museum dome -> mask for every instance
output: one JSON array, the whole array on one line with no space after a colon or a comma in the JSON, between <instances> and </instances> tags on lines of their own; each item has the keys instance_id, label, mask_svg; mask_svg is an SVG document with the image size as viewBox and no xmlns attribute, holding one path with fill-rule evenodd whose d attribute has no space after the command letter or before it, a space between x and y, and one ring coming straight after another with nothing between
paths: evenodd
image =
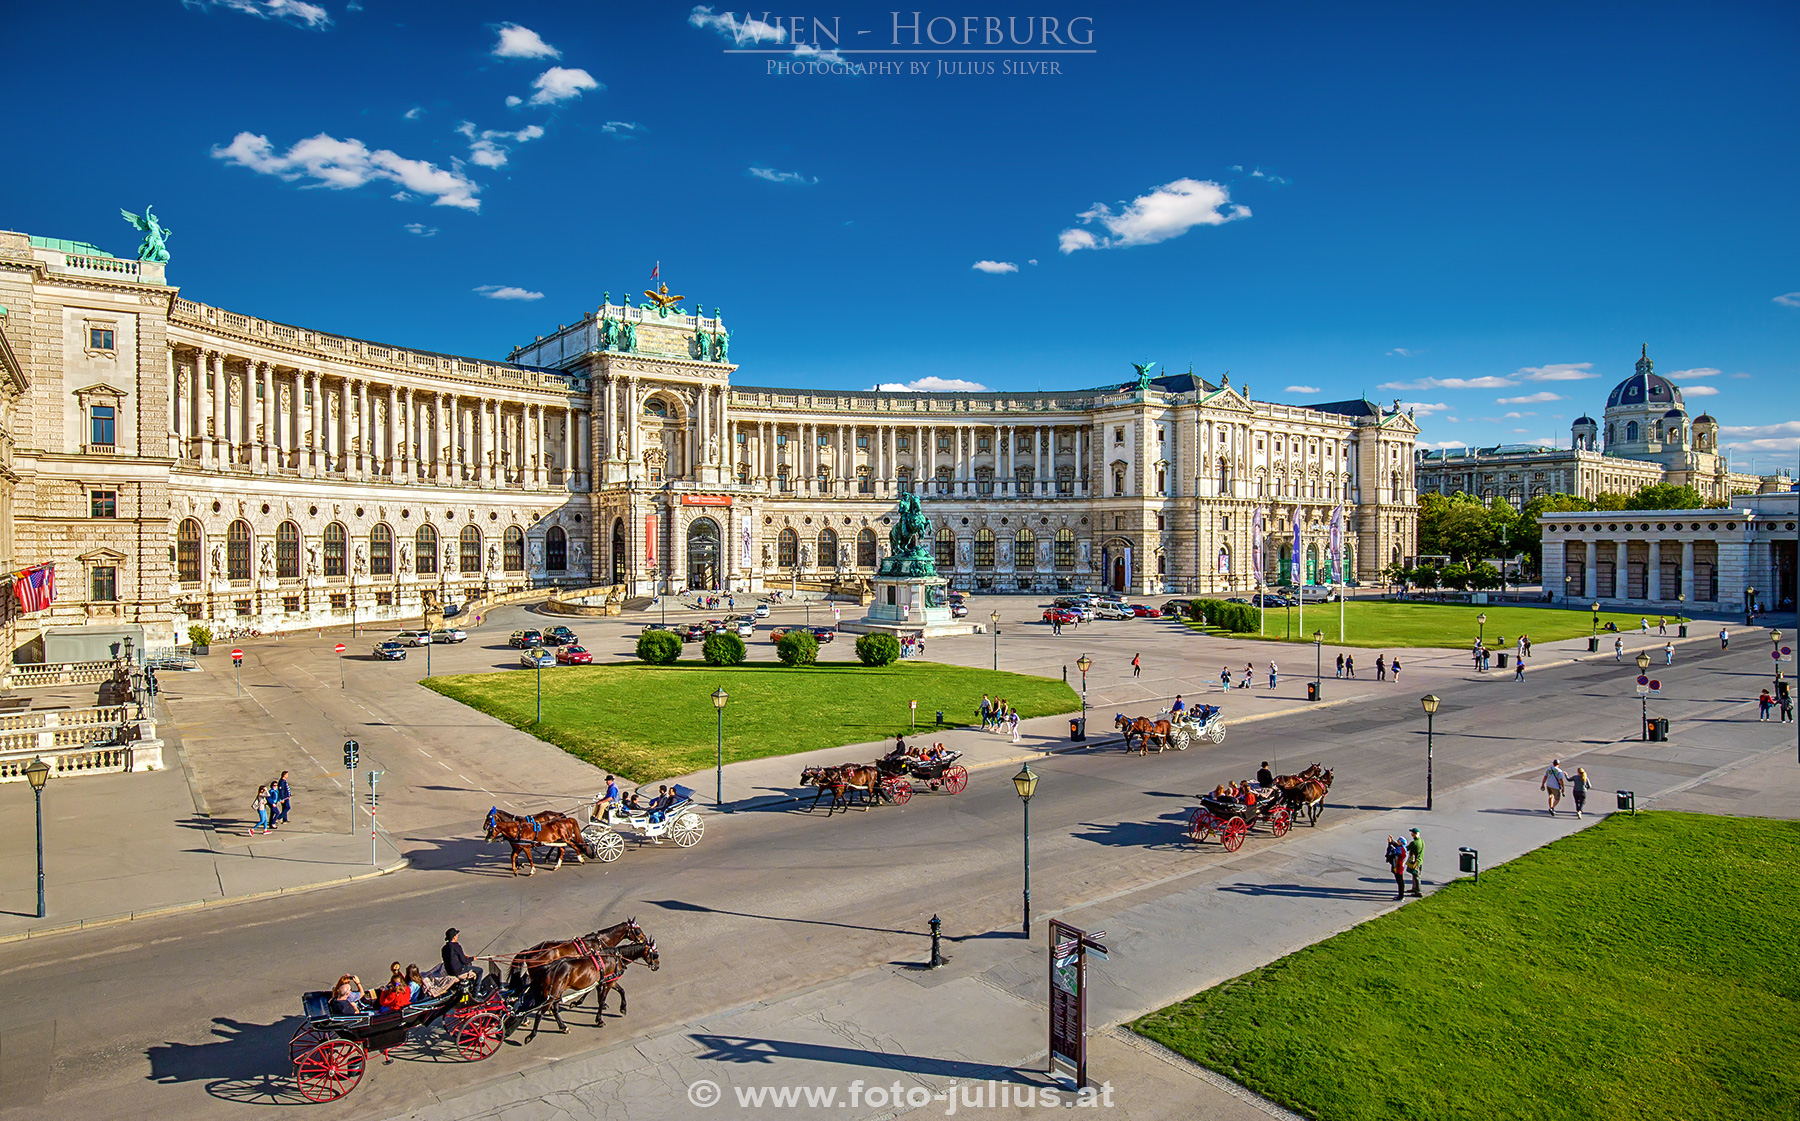
<instances>
[{"instance_id":1,"label":"museum dome","mask_svg":"<svg viewBox=\"0 0 1800 1121\"><path fill-rule=\"evenodd\" d=\"M1652 361L1648 359L1646 344L1633 374L1614 387L1607 401L1606 409L1658 406L1685 407L1679 388L1673 383L1654 373Z\"/></svg>"}]
</instances>

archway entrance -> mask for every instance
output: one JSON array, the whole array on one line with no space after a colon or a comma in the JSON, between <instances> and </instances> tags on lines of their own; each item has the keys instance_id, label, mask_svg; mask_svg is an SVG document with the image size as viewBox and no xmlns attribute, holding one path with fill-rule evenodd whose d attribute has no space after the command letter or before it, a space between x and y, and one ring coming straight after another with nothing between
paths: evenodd
<instances>
[{"instance_id":1,"label":"archway entrance","mask_svg":"<svg viewBox=\"0 0 1800 1121\"><path fill-rule=\"evenodd\" d=\"M1126 592L1129 581L1129 575L1126 559L1122 556L1115 556L1112 560L1112 571L1110 589L1116 592Z\"/></svg>"},{"instance_id":2,"label":"archway entrance","mask_svg":"<svg viewBox=\"0 0 1800 1121\"><path fill-rule=\"evenodd\" d=\"M616 585L627 583L626 564L627 550L624 524L623 519L615 519L611 537L611 583Z\"/></svg>"},{"instance_id":3,"label":"archway entrance","mask_svg":"<svg viewBox=\"0 0 1800 1121\"><path fill-rule=\"evenodd\" d=\"M700 590L717 590L720 571L720 530L718 524L710 518L702 517L691 522L687 536L687 583L690 588Z\"/></svg>"}]
</instances>

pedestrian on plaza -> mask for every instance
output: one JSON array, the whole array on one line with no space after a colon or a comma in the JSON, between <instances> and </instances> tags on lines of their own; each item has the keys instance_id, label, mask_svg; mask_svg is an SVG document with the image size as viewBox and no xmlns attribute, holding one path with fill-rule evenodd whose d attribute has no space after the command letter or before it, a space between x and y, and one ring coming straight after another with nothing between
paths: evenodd
<instances>
[{"instance_id":1,"label":"pedestrian on plaza","mask_svg":"<svg viewBox=\"0 0 1800 1121\"><path fill-rule=\"evenodd\" d=\"M1524 658L1520 657L1515 660L1515 666L1513 678L1515 682L1524 680L1525 664Z\"/></svg>"},{"instance_id":2,"label":"pedestrian on plaza","mask_svg":"<svg viewBox=\"0 0 1800 1121\"><path fill-rule=\"evenodd\" d=\"M1399 657L1397 655L1390 663L1391 681L1397 684L1400 678L1401 664Z\"/></svg>"},{"instance_id":3,"label":"pedestrian on plaza","mask_svg":"<svg viewBox=\"0 0 1800 1121\"><path fill-rule=\"evenodd\" d=\"M1649 626L1647 617L1641 617L1640 622L1640 633L1648 634Z\"/></svg>"},{"instance_id":4,"label":"pedestrian on plaza","mask_svg":"<svg viewBox=\"0 0 1800 1121\"><path fill-rule=\"evenodd\" d=\"M1791 691L1789 692L1782 692L1778 694L1777 701L1780 712L1780 722L1785 723L1794 722L1794 708Z\"/></svg>"},{"instance_id":5,"label":"pedestrian on plaza","mask_svg":"<svg viewBox=\"0 0 1800 1121\"><path fill-rule=\"evenodd\" d=\"M1615 637L1615 662L1622 662L1623 650L1624 650L1622 636Z\"/></svg>"},{"instance_id":6,"label":"pedestrian on plaza","mask_svg":"<svg viewBox=\"0 0 1800 1121\"><path fill-rule=\"evenodd\" d=\"M1131 663L1132 669L1132 675L1134 679L1138 678L1141 672L1140 655L1135 653Z\"/></svg>"},{"instance_id":7,"label":"pedestrian on plaza","mask_svg":"<svg viewBox=\"0 0 1800 1121\"><path fill-rule=\"evenodd\" d=\"M1770 692L1765 688L1761 693L1759 700L1759 721L1766 722L1769 718L1774 702Z\"/></svg>"},{"instance_id":8,"label":"pedestrian on plaza","mask_svg":"<svg viewBox=\"0 0 1800 1121\"><path fill-rule=\"evenodd\" d=\"M1278 667L1272 659L1269 664L1268 676L1269 682L1269 687L1272 691L1277 687L1278 679Z\"/></svg>"},{"instance_id":9,"label":"pedestrian on plaza","mask_svg":"<svg viewBox=\"0 0 1800 1121\"><path fill-rule=\"evenodd\" d=\"M1229 666L1222 667L1220 678L1221 682L1221 688L1228 691L1231 687L1231 676Z\"/></svg>"},{"instance_id":10,"label":"pedestrian on plaza","mask_svg":"<svg viewBox=\"0 0 1800 1121\"><path fill-rule=\"evenodd\" d=\"M1580 819L1583 815L1588 792L1592 785L1591 780L1584 768L1578 767L1576 772L1570 781L1571 792L1575 802L1575 816Z\"/></svg>"},{"instance_id":11,"label":"pedestrian on plaza","mask_svg":"<svg viewBox=\"0 0 1800 1121\"><path fill-rule=\"evenodd\" d=\"M1345 670L1345 656L1340 652L1336 658L1336 676L1343 679Z\"/></svg>"},{"instance_id":12,"label":"pedestrian on plaza","mask_svg":"<svg viewBox=\"0 0 1800 1121\"><path fill-rule=\"evenodd\" d=\"M1674 648L1672 642L1666 642L1664 651L1665 655L1665 665L1673 665Z\"/></svg>"},{"instance_id":13,"label":"pedestrian on plaza","mask_svg":"<svg viewBox=\"0 0 1800 1121\"><path fill-rule=\"evenodd\" d=\"M1482 655L1482 649L1478 644L1472 649L1471 654L1475 670L1479 673L1484 669Z\"/></svg>"},{"instance_id":14,"label":"pedestrian on plaza","mask_svg":"<svg viewBox=\"0 0 1800 1121\"><path fill-rule=\"evenodd\" d=\"M982 730L987 730L990 724L992 709L992 703L988 694L984 693L980 702L979 711Z\"/></svg>"},{"instance_id":15,"label":"pedestrian on plaza","mask_svg":"<svg viewBox=\"0 0 1800 1121\"><path fill-rule=\"evenodd\" d=\"M258 786L254 801L254 810L257 816L257 822L249 832L253 835L267 833L269 829L269 808L267 796L267 785Z\"/></svg>"},{"instance_id":16,"label":"pedestrian on plaza","mask_svg":"<svg viewBox=\"0 0 1800 1121\"><path fill-rule=\"evenodd\" d=\"M1242 679L1239 687L1245 689L1250 689L1254 672L1253 663L1247 662L1244 670Z\"/></svg>"},{"instance_id":17,"label":"pedestrian on plaza","mask_svg":"<svg viewBox=\"0 0 1800 1121\"><path fill-rule=\"evenodd\" d=\"M1354 657L1353 653L1345 655L1345 676L1352 679L1356 678Z\"/></svg>"},{"instance_id":18,"label":"pedestrian on plaza","mask_svg":"<svg viewBox=\"0 0 1800 1121\"><path fill-rule=\"evenodd\" d=\"M1411 878L1411 890L1409 894L1414 897L1421 897L1420 875L1422 868L1423 845L1418 827L1413 827L1410 831L1410 838L1406 844L1406 869Z\"/></svg>"},{"instance_id":19,"label":"pedestrian on plaza","mask_svg":"<svg viewBox=\"0 0 1800 1121\"><path fill-rule=\"evenodd\" d=\"M1056 615L1052 617L1053 635L1061 635L1062 615Z\"/></svg>"},{"instance_id":20,"label":"pedestrian on plaza","mask_svg":"<svg viewBox=\"0 0 1800 1121\"><path fill-rule=\"evenodd\" d=\"M1387 664L1384 654L1378 654L1376 663L1377 681L1385 681L1387 676Z\"/></svg>"},{"instance_id":21,"label":"pedestrian on plaza","mask_svg":"<svg viewBox=\"0 0 1800 1121\"><path fill-rule=\"evenodd\" d=\"M277 781L275 791L277 795L276 800L279 812L278 823L286 824L289 819L291 808L291 798L288 778L289 772L284 770Z\"/></svg>"},{"instance_id":22,"label":"pedestrian on plaza","mask_svg":"<svg viewBox=\"0 0 1800 1121\"><path fill-rule=\"evenodd\" d=\"M1405 870L1407 855L1407 845L1389 834L1384 852L1384 857L1396 882L1396 901L1401 900L1405 897Z\"/></svg>"},{"instance_id":23,"label":"pedestrian on plaza","mask_svg":"<svg viewBox=\"0 0 1800 1121\"><path fill-rule=\"evenodd\" d=\"M1541 789L1547 794L1547 813L1554 816L1566 785L1567 777L1565 773L1560 767L1559 760L1553 759L1552 763L1545 773L1541 782Z\"/></svg>"},{"instance_id":24,"label":"pedestrian on plaza","mask_svg":"<svg viewBox=\"0 0 1800 1121\"><path fill-rule=\"evenodd\" d=\"M1016 744L1021 742L1020 717L1015 708L1008 712L1008 722L1012 743Z\"/></svg>"},{"instance_id":25,"label":"pedestrian on plaza","mask_svg":"<svg viewBox=\"0 0 1800 1121\"><path fill-rule=\"evenodd\" d=\"M1728 650L1729 646L1729 633L1727 628L1722 627L1719 633L1719 637L1722 650Z\"/></svg>"},{"instance_id":26,"label":"pedestrian on plaza","mask_svg":"<svg viewBox=\"0 0 1800 1121\"><path fill-rule=\"evenodd\" d=\"M1666 635L1666 631L1667 623L1666 616L1659 616L1658 625L1658 636Z\"/></svg>"},{"instance_id":27,"label":"pedestrian on plaza","mask_svg":"<svg viewBox=\"0 0 1800 1121\"><path fill-rule=\"evenodd\" d=\"M277 826L279 821L280 803L277 790L276 780L272 780L267 786L267 801L269 821L269 830L273 831Z\"/></svg>"}]
</instances>

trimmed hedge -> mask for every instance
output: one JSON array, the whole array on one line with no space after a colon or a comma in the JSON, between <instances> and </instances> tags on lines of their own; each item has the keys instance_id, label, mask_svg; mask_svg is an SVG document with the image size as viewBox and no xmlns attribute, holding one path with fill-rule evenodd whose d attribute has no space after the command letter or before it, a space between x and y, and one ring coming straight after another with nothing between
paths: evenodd
<instances>
[{"instance_id":1,"label":"trimmed hedge","mask_svg":"<svg viewBox=\"0 0 1800 1121\"><path fill-rule=\"evenodd\" d=\"M1201 599L1192 601L1192 606L1203 623L1233 633L1245 633L1259 630L1259 611L1254 605L1229 603L1218 599Z\"/></svg>"},{"instance_id":2,"label":"trimmed hedge","mask_svg":"<svg viewBox=\"0 0 1800 1121\"><path fill-rule=\"evenodd\" d=\"M675 663L681 655L683 643L680 637L671 631L659 630L642 633L639 637L636 646L636 656L643 662L653 665L669 665Z\"/></svg>"},{"instance_id":3,"label":"trimmed hedge","mask_svg":"<svg viewBox=\"0 0 1800 1121\"><path fill-rule=\"evenodd\" d=\"M777 653L782 664L790 667L816 664L819 645L816 637L808 631L800 630L790 630L777 642Z\"/></svg>"},{"instance_id":4,"label":"trimmed hedge","mask_svg":"<svg viewBox=\"0 0 1800 1121\"><path fill-rule=\"evenodd\" d=\"M746 646L741 637L735 633L724 631L707 636L702 645L702 656L706 664L712 666L733 666L741 664L745 661L747 654Z\"/></svg>"},{"instance_id":5,"label":"trimmed hedge","mask_svg":"<svg viewBox=\"0 0 1800 1121\"><path fill-rule=\"evenodd\" d=\"M855 645L855 651L862 664L870 666L885 666L899 659L901 648L898 639L891 635L883 633L872 633L859 636Z\"/></svg>"}]
</instances>

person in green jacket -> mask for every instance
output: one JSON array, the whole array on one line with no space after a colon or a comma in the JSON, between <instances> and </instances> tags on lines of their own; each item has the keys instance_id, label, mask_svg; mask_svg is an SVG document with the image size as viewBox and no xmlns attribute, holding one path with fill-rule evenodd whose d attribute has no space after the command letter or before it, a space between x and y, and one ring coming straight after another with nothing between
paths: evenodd
<instances>
[{"instance_id":1,"label":"person in green jacket","mask_svg":"<svg viewBox=\"0 0 1800 1121\"><path fill-rule=\"evenodd\" d=\"M1419 829L1415 827L1410 830L1410 838L1406 845L1406 869L1411 878L1411 890L1409 894L1414 897L1421 897L1420 874L1422 865L1423 847Z\"/></svg>"}]
</instances>

